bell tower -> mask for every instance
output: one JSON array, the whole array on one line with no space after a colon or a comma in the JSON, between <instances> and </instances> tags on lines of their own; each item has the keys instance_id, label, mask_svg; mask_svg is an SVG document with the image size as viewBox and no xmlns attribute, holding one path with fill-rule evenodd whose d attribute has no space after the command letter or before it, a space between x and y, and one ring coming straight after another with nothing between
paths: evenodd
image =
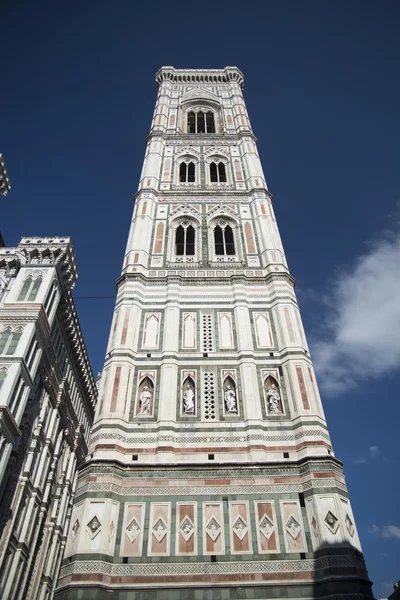
<instances>
[{"instance_id":1,"label":"bell tower","mask_svg":"<svg viewBox=\"0 0 400 600\"><path fill-rule=\"evenodd\" d=\"M110 591L114 600L147 598L206 599L254 598L363 599L372 595L340 461L334 455L291 277L284 253L269 192L242 93L243 75L236 66L218 70L182 70L163 66L156 75L158 93L123 262L88 457L80 471L66 550L56 596L63 600L81 597L99 599Z\"/></svg>"}]
</instances>

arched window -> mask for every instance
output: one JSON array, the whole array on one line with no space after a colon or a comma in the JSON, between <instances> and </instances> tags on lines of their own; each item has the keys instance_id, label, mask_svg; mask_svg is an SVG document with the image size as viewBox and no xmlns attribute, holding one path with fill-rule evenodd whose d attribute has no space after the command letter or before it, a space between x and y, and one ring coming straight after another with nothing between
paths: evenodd
<instances>
[{"instance_id":1,"label":"arched window","mask_svg":"<svg viewBox=\"0 0 400 600\"><path fill-rule=\"evenodd\" d=\"M188 133L196 133L196 124L195 113L193 112L189 112L188 115Z\"/></svg>"},{"instance_id":2,"label":"arched window","mask_svg":"<svg viewBox=\"0 0 400 600\"><path fill-rule=\"evenodd\" d=\"M223 255L235 255L235 247L233 233L232 228L228 225L222 224L221 226L220 224L215 227L214 232L215 250L215 254L220 256Z\"/></svg>"},{"instance_id":3,"label":"arched window","mask_svg":"<svg viewBox=\"0 0 400 600\"><path fill-rule=\"evenodd\" d=\"M37 277L34 282L30 290L29 294L27 298L27 301L31 302L35 301L38 291L42 282L42 278L41 277Z\"/></svg>"},{"instance_id":4,"label":"arched window","mask_svg":"<svg viewBox=\"0 0 400 600\"><path fill-rule=\"evenodd\" d=\"M225 182L227 181L226 176L226 171L225 166L223 162L211 162L210 165L210 181L213 182Z\"/></svg>"},{"instance_id":5,"label":"arched window","mask_svg":"<svg viewBox=\"0 0 400 600\"><path fill-rule=\"evenodd\" d=\"M7 327L0 335L0 354L13 355L15 352L19 341L22 335L22 328L18 328L12 333L11 329Z\"/></svg>"},{"instance_id":6,"label":"arched window","mask_svg":"<svg viewBox=\"0 0 400 600\"><path fill-rule=\"evenodd\" d=\"M27 301L31 302L35 301L43 278L39 276L35 279L32 278L32 276L28 276L25 280L22 287L19 295L16 301Z\"/></svg>"},{"instance_id":7,"label":"arched window","mask_svg":"<svg viewBox=\"0 0 400 600\"><path fill-rule=\"evenodd\" d=\"M1 355L4 351L6 347L11 336L11 328L6 328L8 329L4 329L0 335L0 353Z\"/></svg>"},{"instance_id":8,"label":"arched window","mask_svg":"<svg viewBox=\"0 0 400 600\"><path fill-rule=\"evenodd\" d=\"M5 368L1 368L0 371L0 390L2 386L4 381L7 374L7 370Z\"/></svg>"},{"instance_id":9,"label":"arched window","mask_svg":"<svg viewBox=\"0 0 400 600\"><path fill-rule=\"evenodd\" d=\"M195 165L191 160L189 163L183 162L180 164L179 171L179 181L184 183L191 182L195 182Z\"/></svg>"},{"instance_id":10,"label":"arched window","mask_svg":"<svg viewBox=\"0 0 400 600\"><path fill-rule=\"evenodd\" d=\"M28 293L28 291L32 283L32 277L30 276L25 279L19 295L16 301L23 301L25 300Z\"/></svg>"},{"instance_id":11,"label":"arched window","mask_svg":"<svg viewBox=\"0 0 400 600\"><path fill-rule=\"evenodd\" d=\"M195 253L195 231L192 225L186 222L184 222L177 228L176 233L176 237L175 250L176 256L193 256Z\"/></svg>"},{"instance_id":12,"label":"arched window","mask_svg":"<svg viewBox=\"0 0 400 600\"><path fill-rule=\"evenodd\" d=\"M209 111L206 114L206 123L207 133L215 133L215 127L214 116L213 112Z\"/></svg>"},{"instance_id":13,"label":"arched window","mask_svg":"<svg viewBox=\"0 0 400 600\"><path fill-rule=\"evenodd\" d=\"M192 111L188 113L187 122L187 129L188 133L215 133L215 126L214 113L211 111L203 112L205 111L200 111L194 112Z\"/></svg>"},{"instance_id":14,"label":"arched window","mask_svg":"<svg viewBox=\"0 0 400 600\"><path fill-rule=\"evenodd\" d=\"M20 327L19 329L15 330L13 334L10 342L6 351L6 355L13 355L15 352L19 341L22 335L22 330Z\"/></svg>"}]
</instances>

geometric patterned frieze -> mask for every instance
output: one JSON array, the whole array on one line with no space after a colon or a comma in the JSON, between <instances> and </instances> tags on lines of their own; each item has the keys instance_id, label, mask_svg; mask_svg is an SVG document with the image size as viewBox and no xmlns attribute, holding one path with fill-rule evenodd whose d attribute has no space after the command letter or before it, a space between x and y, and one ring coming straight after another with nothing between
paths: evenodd
<instances>
[{"instance_id":1,"label":"geometric patterned frieze","mask_svg":"<svg viewBox=\"0 0 400 600\"><path fill-rule=\"evenodd\" d=\"M161 442L174 443L178 445L185 443L201 444L232 443L248 443L252 441L265 442L295 442L305 437L320 438L330 441L329 434L322 429L305 430L298 432L283 432L279 434L270 434L266 433L258 434L224 435L212 436L204 436L182 437L178 435L164 435L147 437L143 437L138 433L134 435L125 435L118 433L110 433L106 432L96 435L91 438L91 443L94 444L100 440L111 439L122 441L127 444L136 443L156 445Z\"/></svg>"},{"instance_id":2,"label":"geometric patterned frieze","mask_svg":"<svg viewBox=\"0 0 400 600\"><path fill-rule=\"evenodd\" d=\"M325 517L324 521L329 530L335 535L339 527L339 521L337 517L330 511L329 510Z\"/></svg>"},{"instance_id":3,"label":"geometric patterned frieze","mask_svg":"<svg viewBox=\"0 0 400 600\"><path fill-rule=\"evenodd\" d=\"M76 573L99 573L112 576L120 576L135 575L150 576L159 575L166 576L170 575L223 574L246 573L279 573L302 572L315 572L322 569L351 567L357 569L365 570L365 565L363 561L355 556L327 556L319 559L299 560L247 561L211 563L183 563L129 564L124 565L98 561L85 561L73 562L61 568L61 577L67 577Z\"/></svg>"},{"instance_id":4,"label":"geometric patterned frieze","mask_svg":"<svg viewBox=\"0 0 400 600\"><path fill-rule=\"evenodd\" d=\"M299 483L294 484L246 485L242 486L238 485L232 486L227 485L215 486L201 486L151 487L150 486L133 488L129 486L123 486L112 483L93 483L85 484L78 488L76 492L76 498L85 493L96 492L112 493L123 496L130 496L134 494L137 496L165 496L227 494L266 494L297 493L307 491L311 489L330 488L334 487L342 491L347 492L346 485L337 481L333 484L332 479L317 479L308 481L303 484Z\"/></svg>"}]
</instances>

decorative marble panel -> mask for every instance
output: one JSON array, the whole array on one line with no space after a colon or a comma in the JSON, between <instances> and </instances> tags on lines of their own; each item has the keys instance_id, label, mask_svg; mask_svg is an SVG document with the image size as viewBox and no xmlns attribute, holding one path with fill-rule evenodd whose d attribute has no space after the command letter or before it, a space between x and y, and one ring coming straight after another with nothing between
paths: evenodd
<instances>
[{"instance_id":1,"label":"decorative marble panel","mask_svg":"<svg viewBox=\"0 0 400 600\"><path fill-rule=\"evenodd\" d=\"M145 503L126 503L122 530L120 556L142 556L142 551L144 527Z\"/></svg>"},{"instance_id":2,"label":"decorative marble panel","mask_svg":"<svg viewBox=\"0 0 400 600\"><path fill-rule=\"evenodd\" d=\"M208 555L220 555L225 554L224 527L223 512L223 507L222 502L205 502L203 505L203 554Z\"/></svg>"},{"instance_id":3,"label":"decorative marble panel","mask_svg":"<svg viewBox=\"0 0 400 600\"><path fill-rule=\"evenodd\" d=\"M342 530L340 526L340 510L337 501L338 501L337 497L330 495L321 495L316 498L316 502L317 506L321 536L321 539L330 543L340 543L342 540Z\"/></svg>"},{"instance_id":4,"label":"decorative marble panel","mask_svg":"<svg viewBox=\"0 0 400 600\"><path fill-rule=\"evenodd\" d=\"M267 502L261 501L254 501L258 549L258 554L264 554L279 553L280 551L279 540L274 501Z\"/></svg>"},{"instance_id":5,"label":"decorative marble panel","mask_svg":"<svg viewBox=\"0 0 400 600\"><path fill-rule=\"evenodd\" d=\"M182 316L182 347L185 349L196 349L196 345L197 343L196 339L197 337L196 333L197 323L197 314L194 312L184 312Z\"/></svg>"},{"instance_id":6,"label":"decorative marble panel","mask_svg":"<svg viewBox=\"0 0 400 600\"><path fill-rule=\"evenodd\" d=\"M248 501L238 502L232 502L229 503L229 528L230 536L231 554L245 554L252 553L251 528Z\"/></svg>"},{"instance_id":7,"label":"decorative marble panel","mask_svg":"<svg viewBox=\"0 0 400 600\"><path fill-rule=\"evenodd\" d=\"M219 312L218 315L219 341L219 345L220 349L228 349L234 347L233 335L232 324L232 314L229 312Z\"/></svg>"},{"instance_id":8,"label":"decorative marble panel","mask_svg":"<svg viewBox=\"0 0 400 600\"><path fill-rule=\"evenodd\" d=\"M295 500L291 500L289 501L280 501L282 525L284 536L286 552L291 553L306 552L307 548L302 517L299 502Z\"/></svg>"},{"instance_id":9,"label":"decorative marble panel","mask_svg":"<svg viewBox=\"0 0 400 600\"><path fill-rule=\"evenodd\" d=\"M143 333L142 347L145 349L157 349L159 345L161 313L146 313L144 318Z\"/></svg>"},{"instance_id":10,"label":"decorative marble panel","mask_svg":"<svg viewBox=\"0 0 400 600\"><path fill-rule=\"evenodd\" d=\"M176 508L176 555L192 556L197 554L197 503L192 502L182 503L178 502Z\"/></svg>"},{"instance_id":11,"label":"decorative marble panel","mask_svg":"<svg viewBox=\"0 0 400 600\"><path fill-rule=\"evenodd\" d=\"M313 549L314 551L318 549L320 545L320 536L318 520L315 505L315 501L314 497L311 497L305 500L306 508L309 527Z\"/></svg>"},{"instance_id":12,"label":"decorative marble panel","mask_svg":"<svg viewBox=\"0 0 400 600\"><path fill-rule=\"evenodd\" d=\"M170 533L171 511L171 503L151 503L149 526L148 552L149 556L170 556Z\"/></svg>"},{"instance_id":13,"label":"decorative marble panel","mask_svg":"<svg viewBox=\"0 0 400 600\"><path fill-rule=\"evenodd\" d=\"M259 313L255 312L253 315L256 337L256 341L257 347L262 348L269 348L274 346L273 342L271 326L269 316L267 312Z\"/></svg>"}]
</instances>

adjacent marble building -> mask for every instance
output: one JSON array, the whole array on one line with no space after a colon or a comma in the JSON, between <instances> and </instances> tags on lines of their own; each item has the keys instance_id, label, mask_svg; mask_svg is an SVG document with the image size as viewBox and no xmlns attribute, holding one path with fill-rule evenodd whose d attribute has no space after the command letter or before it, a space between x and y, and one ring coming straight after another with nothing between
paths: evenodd
<instances>
[{"instance_id":1,"label":"adjacent marble building","mask_svg":"<svg viewBox=\"0 0 400 600\"><path fill-rule=\"evenodd\" d=\"M66 549L56 593L58 600L114 598L128 600L283 598L363 600L373 598L340 461L334 455L289 269L285 257L271 200L242 93L243 75L235 66L219 70L180 70L164 66L156 75L158 93L122 269L87 460L79 474Z\"/></svg>"},{"instance_id":2,"label":"adjacent marble building","mask_svg":"<svg viewBox=\"0 0 400 600\"><path fill-rule=\"evenodd\" d=\"M97 394L72 296L77 276L75 258L69 238L36 238L23 238L16 248L0 247L0 597L4 600L44 600L53 596L67 535L76 483L77 469L86 459Z\"/></svg>"}]
</instances>

